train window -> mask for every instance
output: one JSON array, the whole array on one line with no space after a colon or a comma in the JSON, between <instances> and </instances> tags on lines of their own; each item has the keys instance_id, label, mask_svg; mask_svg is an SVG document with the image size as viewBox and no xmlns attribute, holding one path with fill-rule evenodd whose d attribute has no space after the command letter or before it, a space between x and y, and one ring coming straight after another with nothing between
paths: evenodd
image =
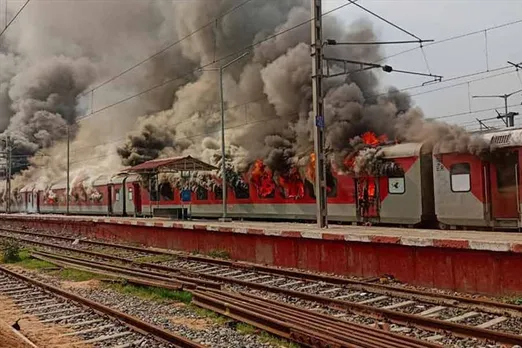
<instances>
[{"instance_id":1,"label":"train window","mask_svg":"<svg viewBox=\"0 0 522 348\"><path fill-rule=\"evenodd\" d=\"M167 201L171 201L174 200L174 192L170 183L163 183L159 185L159 190L161 198L161 200Z\"/></svg>"},{"instance_id":2,"label":"train window","mask_svg":"<svg viewBox=\"0 0 522 348\"><path fill-rule=\"evenodd\" d=\"M121 190L117 189L115 191L115 199L116 201L120 201L120 191Z\"/></svg>"},{"instance_id":3,"label":"train window","mask_svg":"<svg viewBox=\"0 0 522 348\"><path fill-rule=\"evenodd\" d=\"M196 200L207 200L208 198L208 190L200 186L199 185L196 191Z\"/></svg>"},{"instance_id":4,"label":"train window","mask_svg":"<svg viewBox=\"0 0 522 348\"><path fill-rule=\"evenodd\" d=\"M388 192L391 194L404 194L405 192L405 178L403 177L389 177L388 180Z\"/></svg>"},{"instance_id":5,"label":"train window","mask_svg":"<svg viewBox=\"0 0 522 348\"><path fill-rule=\"evenodd\" d=\"M223 198L222 192L222 188L217 186L216 186L213 191L214 191L215 199L220 200L224 199Z\"/></svg>"},{"instance_id":6,"label":"train window","mask_svg":"<svg viewBox=\"0 0 522 348\"><path fill-rule=\"evenodd\" d=\"M336 197L337 195L337 179L331 174L329 170L328 169L326 174L327 190L327 197Z\"/></svg>"},{"instance_id":7,"label":"train window","mask_svg":"<svg viewBox=\"0 0 522 348\"><path fill-rule=\"evenodd\" d=\"M234 188L234 193L236 198L239 199L247 199L250 197L249 190L249 186L248 184L244 186L242 185L238 185L238 186Z\"/></svg>"},{"instance_id":8,"label":"train window","mask_svg":"<svg viewBox=\"0 0 522 348\"><path fill-rule=\"evenodd\" d=\"M471 190L470 167L470 163L459 163L451 166L450 171L450 183L452 192L468 192Z\"/></svg>"}]
</instances>

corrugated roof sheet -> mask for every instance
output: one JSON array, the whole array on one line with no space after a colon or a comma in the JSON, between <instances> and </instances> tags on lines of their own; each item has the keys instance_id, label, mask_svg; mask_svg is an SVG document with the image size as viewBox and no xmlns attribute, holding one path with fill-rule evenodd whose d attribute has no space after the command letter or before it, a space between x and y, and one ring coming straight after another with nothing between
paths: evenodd
<instances>
[{"instance_id":1,"label":"corrugated roof sheet","mask_svg":"<svg viewBox=\"0 0 522 348\"><path fill-rule=\"evenodd\" d=\"M148 172L171 171L208 171L217 169L217 168L207 163L189 156L185 156L183 157L175 157L160 159L151 160L127 169L126 172Z\"/></svg>"}]
</instances>

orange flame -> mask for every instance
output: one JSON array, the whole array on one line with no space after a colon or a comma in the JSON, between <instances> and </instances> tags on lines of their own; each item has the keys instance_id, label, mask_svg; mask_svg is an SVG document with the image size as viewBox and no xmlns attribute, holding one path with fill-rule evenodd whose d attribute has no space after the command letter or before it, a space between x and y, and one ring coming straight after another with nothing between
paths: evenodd
<instances>
[{"instance_id":1,"label":"orange flame","mask_svg":"<svg viewBox=\"0 0 522 348\"><path fill-rule=\"evenodd\" d=\"M294 167L285 175L280 175L278 181L279 184L283 189L286 198L292 198L296 199L304 197L304 185L298 170L298 169Z\"/></svg>"},{"instance_id":2,"label":"orange flame","mask_svg":"<svg viewBox=\"0 0 522 348\"><path fill-rule=\"evenodd\" d=\"M362 141L366 144L372 146L376 146L383 143L387 142L388 140L387 136L383 134L383 135L377 137L375 133L371 132L367 132L361 135L361 137Z\"/></svg>"},{"instance_id":3,"label":"orange flame","mask_svg":"<svg viewBox=\"0 0 522 348\"><path fill-rule=\"evenodd\" d=\"M260 160L256 160L253 166L251 173L251 181L255 186L260 197L266 197L270 195L274 192L275 188L275 184L272 177L272 171Z\"/></svg>"},{"instance_id":4,"label":"orange flame","mask_svg":"<svg viewBox=\"0 0 522 348\"><path fill-rule=\"evenodd\" d=\"M311 183L315 183L315 172L316 160L315 153L311 153L310 156L308 165L306 171L306 177Z\"/></svg>"},{"instance_id":5,"label":"orange flame","mask_svg":"<svg viewBox=\"0 0 522 348\"><path fill-rule=\"evenodd\" d=\"M371 199L372 198L375 196L375 188L376 190L375 182L373 181L369 181L368 184L368 195Z\"/></svg>"}]
</instances>

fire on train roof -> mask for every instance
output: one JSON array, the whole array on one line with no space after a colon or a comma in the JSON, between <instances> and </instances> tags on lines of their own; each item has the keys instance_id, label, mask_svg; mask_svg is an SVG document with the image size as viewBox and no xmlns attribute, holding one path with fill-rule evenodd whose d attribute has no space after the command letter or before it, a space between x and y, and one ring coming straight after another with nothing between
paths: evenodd
<instances>
[{"instance_id":1,"label":"fire on train roof","mask_svg":"<svg viewBox=\"0 0 522 348\"><path fill-rule=\"evenodd\" d=\"M126 169L126 172L131 173L138 173L142 174L149 173L170 172L191 171L209 171L216 170L217 168L207 163L189 156L184 156L182 157L174 157L151 160L135 166Z\"/></svg>"}]
</instances>

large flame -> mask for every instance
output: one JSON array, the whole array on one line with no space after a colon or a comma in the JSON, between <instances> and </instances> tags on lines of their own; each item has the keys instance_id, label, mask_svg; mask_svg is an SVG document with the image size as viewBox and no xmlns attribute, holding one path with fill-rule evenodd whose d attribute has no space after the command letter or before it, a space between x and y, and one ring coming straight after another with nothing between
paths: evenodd
<instances>
[{"instance_id":1,"label":"large flame","mask_svg":"<svg viewBox=\"0 0 522 348\"><path fill-rule=\"evenodd\" d=\"M298 199L304 197L304 184L300 174L297 168L293 167L286 175L280 175L278 181L279 184L284 191L285 197L290 198Z\"/></svg>"},{"instance_id":2,"label":"large flame","mask_svg":"<svg viewBox=\"0 0 522 348\"><path fill-rule=\"evenodd\" d=\"M383 134L383 135L378 136L374 133L369 131L362 134L360 138L365 145L371 147L376 147L383 144L387 143L389 141L387 136ZM354 165L360 149L355 152L353 152L346 156L343 163L347 169L353 169Z\"/></svg>"},{"instance_id":3,"label":"large flame","mask_svg":"<svg viewBox=\"0 0 522 348\"><path fill-rule=\"evenodd\" d=\"M389 140L388 139L386 135L376 136L376 134L372 132L367 132L361 135L361 137L362 141L366 144L372 146L377 146L381 144L385 143Z\"/></svg>"},{"instance_id":4,"label":"large flame","mask_svg":"<svg viewBox=\"0 0 522 348\"><path fill-rule=\"evenodd\" d=\"M264 164L262 160L256 160L252 168L251 175L251 181L256 188L257 192L260 197L265 197L270 196L274 192L275 188L275 184L273 178L272 171Z\"/></svg>"}]
</instances>

